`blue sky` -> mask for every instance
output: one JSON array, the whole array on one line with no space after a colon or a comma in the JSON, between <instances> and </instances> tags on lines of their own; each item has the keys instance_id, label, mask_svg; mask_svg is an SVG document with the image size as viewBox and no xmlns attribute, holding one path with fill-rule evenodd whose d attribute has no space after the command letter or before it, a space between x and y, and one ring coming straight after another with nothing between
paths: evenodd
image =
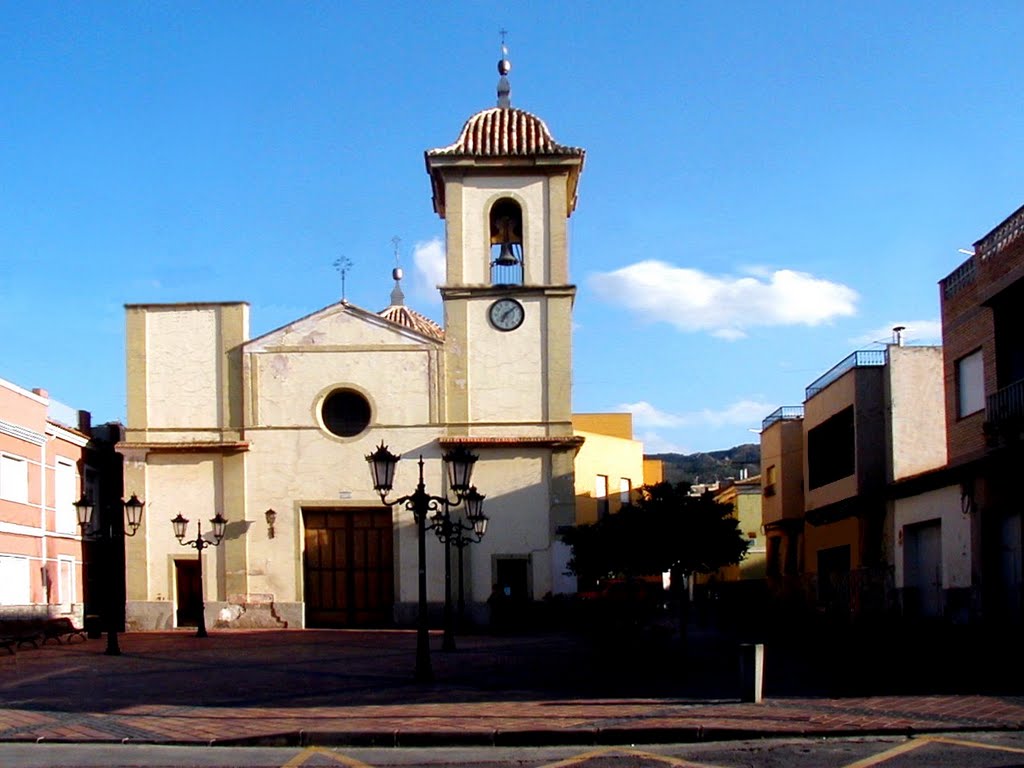
<instances>
[{"instance_id":1,"label":"blue sky","mask_svg":"<svg viewBox=\"0 0 1024 768\"><path fill-rule=\"evenodd\" d=\"M433 214L422 152L454 141L466 117L494 104L499 28L508 29L513 104L543 117L557 140L588 152L571 231L571 272L578 289L574 337L574 409L580 411L633 410L635 431L650 452L712 450L757 440L751 432L774 407L801 403L804 387L851 351L888 338L892 324L905 324L910 343L937 340L938 282L965 258L961 252L1024 203L1024 58L1020 53L1024 8L1020 3L575 3L266 3L260 2L0 3L0 377L93 412L95 422L125 418L124 303L246 300L255 336L338 300L341 281L331 265L341 255L351 260L347 299L372 311L388 305L394 236L400 237L408 304L440 321L440 303L427 278L439 255L444 223Z\"/></svg>"}]
</instances>

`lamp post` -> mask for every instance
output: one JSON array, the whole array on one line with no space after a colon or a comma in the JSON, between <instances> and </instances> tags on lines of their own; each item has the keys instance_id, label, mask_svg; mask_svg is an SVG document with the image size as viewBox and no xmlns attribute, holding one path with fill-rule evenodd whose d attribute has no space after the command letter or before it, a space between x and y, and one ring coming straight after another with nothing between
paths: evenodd
<instances>
[{"instance_id":1,"label":"lamp post","mask_svg":"<svg viewBox=\"0 0 1024 768\"><path fill-rule=\"evenodd\" d=\"M204 638L208 636L205 620L205 593L202 572L202 554L203 550L212 546L218 546L223 539L227 520L219 511L210 521L213 528L213 542L202 537L200 521L197 520L197 535L195 539L185 540L186 529L189 522L180 512L177 516L171 520L175 535L181 545L193 547L197 550L198 571L200 606L196 638Z\"/></svg>"},{"instance_id":2,"label":"lamp post","mask_svg":"<svg viewBox=\"0 0 1024 768\"><path fill-rule=\"evenodd\" d=\"M465 518L469 524L460 519L453 518L448 508L439 509L432 518L431 526L440 541L444 544L445 580L444 631L442 645L442 651L455 651L454 628L451 593L451 561L450 550L452 545L457 546L459 559L459 609L461 617L464 609L463 570L463 548L469 544L481 542L486 532L488 519L482 512L483 496L478 493L475 486L471 486L462 499L466 509Z\"/></svg>"},{"instance_id":3,"label":"lamp post","mask_svg":"<svg viewBox=\"0 0 1024 768\"><path fill-rule=\"evenodd\" d=\"M465 609L463 555L464 548L472 543L479 543L482 539L486 532L488 518L483 516L477 521L473 521L472 527L462 526L459 531L452 539L451 544L457 548L458 554L458 579L459 577L457 611L460 622L464 621Z\"/></svg>"},{"instance_id":4,"label":"lamp post","mask_svg":"<svg viewBox=\"0 0 1024 768\"><path fill-rule=\"evenodd\" d=\"M106 514L103 520L94 520L95 505L84 491L81 498L74 503L82 538L86 540L103 542L105 557L107 612L106 620L107 638L106 655L121 655L118 638L115 597L112 587L114 568L114 551L113 542L121 533L115 530L114 519ZM125 536L134 536L141 524L145 504L133 493L128 501L121 501L124 511L126 528L123 532Z\"/></svg>"},{"instance_id":5,"label":"lamp post","mask_svg":"<svg viewBox=\"0 0 1024 768\"><path fill-rule=\"evenodd\" d=\"M417 527L418 565L418 605L415 680L419 682L430 682L433 678L430 656L427 611L425 545L428 513L432 512L447 517L450 509L461 504L475 504L477 513L481 514L483 498L470 483L473 467L478 457L463 446L458 446L442 455L447 469L449 489L457 495L455 499L427 494L424 481L424 463L422 455L418 459L419 477L414 492L390 501L386 498L393 487L395 469L400 457L391 453L382 442L375 452L365 457L370 466L374 490L379 494L383 504L388 507L401 506L412 513ZM450 597L450 574L446 567L446 592ZM429 528L435 529L435 521L431 520ZM450 600L446 600L446 610L450 610Z\"/></svg>"}]
</instances>

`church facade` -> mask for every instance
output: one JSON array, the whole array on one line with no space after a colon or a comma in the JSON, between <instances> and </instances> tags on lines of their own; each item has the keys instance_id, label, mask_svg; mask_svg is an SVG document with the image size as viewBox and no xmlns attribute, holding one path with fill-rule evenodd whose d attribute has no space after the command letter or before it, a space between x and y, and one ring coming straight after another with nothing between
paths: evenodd
<instances>
[{"instance_id":1,"label":"church facade","mask_svg":"<svg viewBox=\"0 0 1024 768\"><path fill-rule=\"evenodd\" d=\"M574 434L571 410L571 327L575 286L570 282L566 224L575 207L584 150L556 143L542 119L508 104L506 68L499 86L499 105L471 116L454 144L425 152L435 212L445 221L447 265L442 292L444 328L404 306L398 269L391 307L375 313L341 301L257 338L250 338L246 303L127 305L128 424L119 449L125 458L125 493L136 493L147 502L143 527L126 544L127 624L137 629L191 626L202 603L210 626L382 626L412 622L417 604L417 535L412 514L401 505L386 507L374 490L366 459L381 443L403 458L395 473L395 496L413 491L421 456L428 493L445 492L444 452L462 445L478 455L473 477L490 522L483 540L466 548L460 580L469 616L484 622L492 589L527 601L574 591L574 581L565 574L569 551L558 541L558 528L575 523L574 459L582 439ZM170 520L180 513L190 520L187 539L208 536L209 520L219 513L228 520L222 542L199 551L178 544ZM427 533L428 601L437 606L444 599L444 547Z\"/></svg>"}]
</instances>

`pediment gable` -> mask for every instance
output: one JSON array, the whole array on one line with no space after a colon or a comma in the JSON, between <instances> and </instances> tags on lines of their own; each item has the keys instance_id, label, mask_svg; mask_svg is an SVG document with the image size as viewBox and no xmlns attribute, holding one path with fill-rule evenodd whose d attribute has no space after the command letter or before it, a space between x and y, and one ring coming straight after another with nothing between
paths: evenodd
<instances>
[{"instance_id":1,"label":"pediment gable","mask_svg":"<svg viewBox=\"0 0 1024 768\"><path fill-rule=\"evenodd\" d=\"M441 342L437 339L390 321L374 313L343 301L324 308L245 343L242 349L246 352L256 352L283 349L296 349L383 346L405 346L412 345L440 346Z\"/></svg>"}]
</instances>

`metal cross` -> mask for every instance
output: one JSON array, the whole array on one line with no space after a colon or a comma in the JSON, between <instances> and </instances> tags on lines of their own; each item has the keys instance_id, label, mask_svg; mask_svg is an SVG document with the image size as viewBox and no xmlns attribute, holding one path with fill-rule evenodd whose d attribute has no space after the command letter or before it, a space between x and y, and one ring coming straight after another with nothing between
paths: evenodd
<instances>
[{"instance_id":1,"label":"metal cross","mask_svg":"<svg viewBox=\"0 0 1024 768\"><path fill-rule=\"evenodd\" d=\"M341 256L333 262L333 265L340 275L342 283L342 301L346 301L346 278L347 272L352 268L352 263L346 256Z\"/></svg>"}]
</instances>

